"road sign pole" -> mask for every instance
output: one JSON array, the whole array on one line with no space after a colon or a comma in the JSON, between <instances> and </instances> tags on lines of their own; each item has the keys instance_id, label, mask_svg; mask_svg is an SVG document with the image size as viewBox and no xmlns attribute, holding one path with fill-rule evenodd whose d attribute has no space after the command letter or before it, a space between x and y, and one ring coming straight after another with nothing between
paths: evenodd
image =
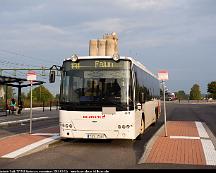
<instances>
[{"instance_id":1,"label":"road sign pole","mask_svg":"<svg viewBox=\"0 0 216 173\"><path fill-rule=\"evenodd\" d=\"M162 70L160 71L159 71L158 75L158 79L162 81L163 89L163 95L164 109L164 123L165 137L169 136L167 134L167 130L166 115L166 107L165 103L166 105L165 98L165 81L168 80L168 71L166 70Z\"/></svg>"},{"instance_id":2,"label":"road sign pole","mask_svg":"<svg viewBox=\"0 0 216 173\"><path fill-rule=\"evenodd\" d=\"M30 98L31 96L30 101L30 135L32 132L32 81L30 81L31 85L30 86L30 96L31 94Z\"/></svg>"},{"instance_id":3,"label":"road sign pole","mask_svg":"<svg viewBox=\"0 0 216 173\"><path fill-rule=\"evenodd\" d=\"M166 117L166 111L165 98L165 81L162 81L163 87L163 96L164 96L163 100L164 104L164 123L165 137L169 136L167 134L167 130Z\"/></svg>"},{"instance_id":4,"label":"road sign pole","mask_svg":"<svg viewBox=\"0 0 216 173\"><path fill-rule=\"evenodd\" d=\"M30 81L30 96L31 94L30 98L31 96L30 101L30 135L32 132L32 84L34 80L35 82L36 78L36 73L33 71L29 71L27 74L27 80Z\"/></svg>"}]
</instances>

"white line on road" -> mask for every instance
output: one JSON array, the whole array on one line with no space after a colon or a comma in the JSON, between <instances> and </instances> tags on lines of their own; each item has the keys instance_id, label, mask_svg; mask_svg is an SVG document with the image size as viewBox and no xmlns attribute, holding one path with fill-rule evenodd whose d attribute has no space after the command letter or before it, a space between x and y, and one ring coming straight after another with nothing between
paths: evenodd
<instances>
[{"instance_id":1,"label":"white line on road","mask_svg":"<svg viewBox=\"0 0 216 173\"><path fill-rule=\"evenodd\" d=\"M19 156L24 154L25 153L37 148L38 147L50 142L51 142L60 138L59 136L54 136L47 138L34 143L26 146L15 151L7 154L1 157L4 158L14 158L19 157Z\"/></svg>"},{"instance_id":2,"label":"white line on road","mask_svg":"<svg viewBox=\"0 0 216 173\"><path fill-rule=\"evenodd\" d=\"M0 125L6 125L16 123L20 123L30 121L30 119L25 119L21 120L13 121L4 122L0 123ZM36 120L46 119L50 117L37 117L39 118L34 118L32 119L33 121Z\"/></svg>"}]
</instances>

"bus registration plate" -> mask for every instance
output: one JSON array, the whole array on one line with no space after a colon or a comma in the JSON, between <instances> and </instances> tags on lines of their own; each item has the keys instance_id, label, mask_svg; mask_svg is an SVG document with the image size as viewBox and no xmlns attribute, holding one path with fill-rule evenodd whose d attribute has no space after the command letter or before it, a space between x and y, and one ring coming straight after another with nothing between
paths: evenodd
<instances>
[{"instance_id":1,"label":"bus registration plate","mask_svg":"<svg viewBox=\"0 0 216 173\"><path fill-rule=\"evenodd\" d=\"M86 137L90 139L104 139L105 137L105 135L100 133L90 133L92 134L87 134Z\"/></svg>"}]
</instances>

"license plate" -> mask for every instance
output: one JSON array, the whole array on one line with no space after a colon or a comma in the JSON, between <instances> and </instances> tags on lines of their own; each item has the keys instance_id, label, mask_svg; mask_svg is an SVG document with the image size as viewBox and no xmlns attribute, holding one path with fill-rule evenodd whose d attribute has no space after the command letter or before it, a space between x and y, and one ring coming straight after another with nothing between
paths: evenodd
<instances>
[{"instance_id":1,"label":"license plate","mask_svg":"<svg viewBox=\"0 0 216 173\"><path fill-rule=\"evenodd\" d=\"M105 137L105 135L104 134L96 133L91 133L93 134L89 134L85 135L88 137L86 138L93 139L104 139Z\"/></svg>"}]
</instances>

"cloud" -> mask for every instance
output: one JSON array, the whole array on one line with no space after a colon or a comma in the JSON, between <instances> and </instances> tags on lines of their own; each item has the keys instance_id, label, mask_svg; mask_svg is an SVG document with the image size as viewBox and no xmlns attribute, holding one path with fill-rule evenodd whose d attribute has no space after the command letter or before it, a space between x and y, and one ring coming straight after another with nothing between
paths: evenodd
<instances>
[{"instance_id":1,"label":"cloud","mask_svg":"<svg viewBox=\"0 0 216 173\"><path fill-rule=\"evenodd\" d=\"M122 32L125 28L124 24L123 24L121 19L119 18L107 18L105 19L98 20L83 22L85 23L81 24L84 29L85 27L85 30L97 32L99 31L100 32L105 32L103 33L114 31L118 32Z\"/></svg>"},{"instance_id":2,"label":"cloud","mask_svg":"<svg viewBox=\"0 0 216 173\"><path fill-rule=\"evenodd\" d=\"M120 0L116 1L113 1L113 3L120 7L131 10L162 10L175 6L177 6L178 3L176 1L170 0L131 0ZM182 1L183 3L183 0Z\"/></svg>"}]
</instances>

